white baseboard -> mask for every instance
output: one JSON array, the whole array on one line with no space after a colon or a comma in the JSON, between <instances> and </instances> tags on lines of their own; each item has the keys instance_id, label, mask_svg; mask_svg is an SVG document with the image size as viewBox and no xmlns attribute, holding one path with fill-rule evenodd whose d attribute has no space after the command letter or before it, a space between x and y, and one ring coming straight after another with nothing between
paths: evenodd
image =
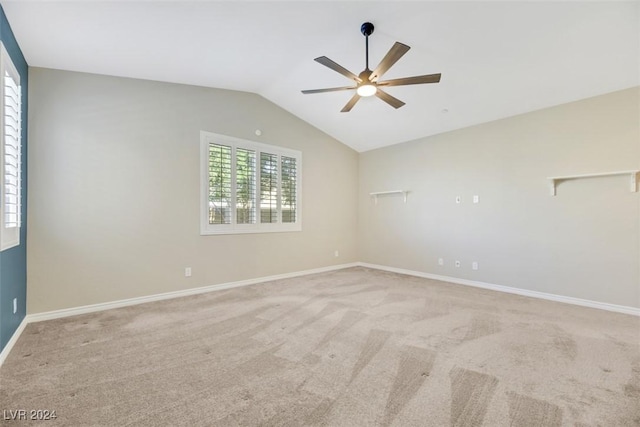
<instances>
[{"instance_id":1,"label":"white baseboard","mask_svg":"<svg viewBox=\"0 0 640 427\"><path fill-rule=\"evenodd\" d=\"M416 271L403 269L368 263L358 262L358 266L398 273L425 278L475 287L513 294L558 302L604 310L631 315L640 316L640 308L612 304L559 295L504 286L483 282L438 275Z\"/></svg>"},{"instance_id":2,"label":"white baseboard","mask_svg":"<svg viewBox=\"0 0 640 427\"><path fill-rule=\"evenodd\" d=\"M37 322L95 312L139 304L228 289L284 279L320 273L358 266L459 284L558 302L588 307L632 315L640 316L640 308L612 304L522 289L482 282L463 279L380 265L361 262L356 262L300 271L208 286L121 300L72 308L39 313L29 314L24 318L5 347L0 353L0 366L1 366L24 330L27 324Z\"/></svg>"},{"instance_id":3,"label":"white baseboard","mask_svg":"<svg viewBox=\"0 0 640 427\"><path fill-rule=\"evenodd\" d=\"M30 323L72 316L106 310L157 301L187 296L234 288L272 281L337 270L357 266L357 263L349 263L295 272L225 283L164 293L109 302L32 314L27 315L26 320Z\"/></svg>"},{"instance_id":4,"label":"white baseboard","mask_svg":"<svg viewBox=\"0 0 640 427\"><path fill-rule=\"evenodd\" d=\"M21 322L18 327L15 331L10 339L0 353L0 368L4 362L17 341L21 335L25 328L28 323L27 316Z\"/></svg>"},{"instance_id":5,"label":"white baseboard","mask_svg":"<svg viewBox=\"0 0 640 427\"><path fill-rule=\"evenodd\" d=\"M214 285L140 297L64 309L26 315L4 348L0 353L0 368L28 323L32 323L84 314L145 303L205 293L234 288L278 280L326 272L357 266L357 263L342 264L288 273Z\"/></svg>"}]
</instances>

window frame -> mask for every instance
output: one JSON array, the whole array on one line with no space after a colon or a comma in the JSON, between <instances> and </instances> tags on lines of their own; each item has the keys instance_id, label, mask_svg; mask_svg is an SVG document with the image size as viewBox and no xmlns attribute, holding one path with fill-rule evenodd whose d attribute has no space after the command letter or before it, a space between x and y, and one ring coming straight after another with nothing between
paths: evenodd
<instances>
[{"instance_id":1,"label":"window frame","mask_svg":"<svg viewBox=\"0 0 640 427\"><path fill-rule=\"evenodd\" d=\"M200 131L200 235L238 234L284 232L302 231L302 152L269 144L261 143L205 131ZM231 147L231 221L227 224L209 224L209 147L211 143ZM236 149L241 149L254 151L256 160L255 175L255 224L238 224L236 210L236 165ZM261 223L260 174L260 165L261 153L276 155L278 159L277 194L277 223ZM296 223L282 223L282 156L296 159L296 180L295 197Z\"/></svg>"},{"instance_id":2,"label":"window frame","mask_svg":"<svg viewBox=\"0 0 640 427\"><path fill-rule=\"evenodd\" d=\"M20 245L20 238L23 219L22 216L22 152L23 148L22 139L22 92L21 77L9 55L4 44L0 42L0 116L0 251L4 251ZM18 89L18 124L17 183L17 226L6 229L6 214L5 210L6 204L5 161L5 153L7 144L5 138L5 73L9 74L16 84Z\"/></svg>"}]
</instances>

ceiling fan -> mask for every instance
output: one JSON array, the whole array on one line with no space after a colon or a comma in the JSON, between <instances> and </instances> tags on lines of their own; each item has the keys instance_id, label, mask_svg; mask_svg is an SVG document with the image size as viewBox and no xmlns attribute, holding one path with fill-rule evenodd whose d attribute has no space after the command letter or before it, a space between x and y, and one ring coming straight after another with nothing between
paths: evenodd
<instances>
[{"instance_id":1,"label":"ceiling fan","mask_svg":"<svg viewBox=\"0 0 640 427\"><path fill-rule=\"evenodd\" d=\"M372 72L369 67L368 37L374 32L374 25L368 21L361 25L361 33L366 37L366 68L358 76L325 56L317 57L315 61L355 81L356 85L352 86L307 90L303 90L302 94L310 94L327 92L351 90L355 89L357 91L340 112L349 112L361 97L366 97L374 95L381 99L396 109L402 107L405 103L383 91L381 87L431 83L438 83L441 77L441 73L401 78L383 81L379 81L383 74L389 70L411 47L396 41L377 67Z\"/></svg>"}]
</instances>

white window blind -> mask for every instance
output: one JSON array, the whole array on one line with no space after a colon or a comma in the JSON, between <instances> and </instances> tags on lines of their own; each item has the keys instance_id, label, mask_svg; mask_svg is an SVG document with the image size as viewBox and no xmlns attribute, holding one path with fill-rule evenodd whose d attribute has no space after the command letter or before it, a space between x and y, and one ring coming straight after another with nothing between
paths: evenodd
<instances>
[{"instance_id":1,"label":"white window blind","mask_svg":"<svg viewBox=\"0 0 640 427\"><path fill-rule=\"evenodd\" d=\"M21 96L20 78L3 44L0 55L0 71L2 78L1 93L2 105L1 161L0 176L3 183L0 187L1 198L0 237L2 250L10 248L20 244L21 210Z\"/></svg>"},{"instance_id":2,"label":"white window blind","mask_svg":"<svg viewBox=\"0 0 640 427\"><path fill-rule=\"evenodd\" d=\"M301 152L274 146L202 131L201 136L201 195L201 234L228 234L296 231L301 230L300 202L301 182L300 178Z\"/></svg>"}]
</instances>

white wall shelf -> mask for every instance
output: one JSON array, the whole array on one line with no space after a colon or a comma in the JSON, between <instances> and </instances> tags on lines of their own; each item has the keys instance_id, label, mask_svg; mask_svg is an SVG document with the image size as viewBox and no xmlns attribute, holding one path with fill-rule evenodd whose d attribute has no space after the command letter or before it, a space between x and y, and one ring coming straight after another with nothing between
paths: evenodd
<instances>
[{"instance_id":1,"label":"white wall shelf","mask_svg":"<svg viewBox=\"0 0 640 427\"><path fill-rule=\"evenodd\" d=\"M629 175L630 181L630 192L637 192L637 174L640 173L640 170L627 170L625 171L620 171L600 173L573 175L564 176L548 177L550 193L550 195L555 196L556 194L556 187L558 183L562 181L586 178L601 177L608 176L625 175Z\"/></svg>"},{"instance_id":2,"label":"white wall shelf","mask_svg":"<svg viewBox=\"0 0 640 427\"><path fill-rule=\"evenodd\" d=\"M408 190L393 190L389 191L373 192L369 193L372 198L373 196L375 204L377 204L378 198L378 196L390 195L397 194L402 194L403 196L404 203L408 202L407 201L407 196L409 192Z\"/></svg>"}]
</instances>

